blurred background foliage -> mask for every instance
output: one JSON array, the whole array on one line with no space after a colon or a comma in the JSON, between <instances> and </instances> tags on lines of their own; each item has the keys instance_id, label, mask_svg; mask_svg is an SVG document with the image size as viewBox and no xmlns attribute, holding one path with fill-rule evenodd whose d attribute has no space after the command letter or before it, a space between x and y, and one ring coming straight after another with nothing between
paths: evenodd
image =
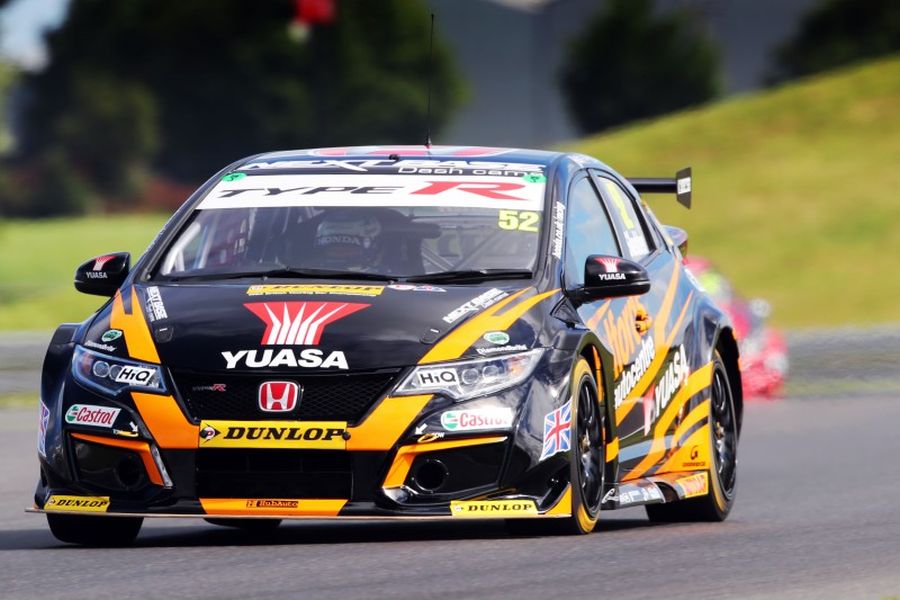
<instances>
[{"instance_id":1,"label":"blurred background foliage","mask_svg":"<svg viewBox=\"0 0 900 600\"><path fill-rule=\"evenodd\" d=\"M571 112L583 132L594 132L639 119L648 118L705 102L715 97L719 90L718 54L716 47L689 12L680 10L665 14L655 14L653 0L610 0L588 25L571 46L562 75L562 87Z\"/></svg>"},{"instance_id":2,"label":"blurred background foliage","mask_svg":"<svg viewBox=\"0 0 900 600\"><path fill-rule=\"evenodd\" d=\"M0 285L0 329L47 328L64 319L81 319L98 301L71 290L70 270L89 255L122 249L139 255L165 219L206 177L236 159L256 152L303 147L382 143L416 144L424 141L427 101L429 8L441 0L179 0L70 0L64 21L47 35L47 63L32 71L0 64ZM876 58L900 51L900 2L893 0L818 0L766 63L772 88L724 98L722 41L710 35L697 1L661 8L665 0L608 0L582 3L590 8L574 28L554 84L586 137L556 146L591 153L629 176L664 176L689 163L695 167L696 208L688 214L655 198L652 204L663 219L689 229L692 249L713 258L739 288L772 300L776 323L793 326L900 320L886 287L899 249L894 233L900 213L892 191L900 188L900 56ZM432 127L437 141L475 89L438 20L434 44ZM510 53L521 70L491 73L499 86L523 74L539 56L522 54L498 32L496 46L476 48L476 56ZM453 10L479 3L513 4L511 0L454 0ZM297 17L302 3L326 9L312 19ZM482 117L515 128L520 125L500 111Z\"/></svg>"},{"instance_id":3,"label":"blurred background foliage","mask_svg":"<svg viewBox=\"0 0 900 600\"><path fill-rule=\"evenodd\" d=\"M64 24L47 36L49 60L45 69L22 77L25 102L20 150L12 163L21 171L19 193L4 192L0 204L6 214L28 216L72 214L88 211L98 197L109 209L138 205L151 173L179 191L177 183L194 184L243 155L276 149L357 143L361 140L416 143L424 141L429 70L429 15L422 2L406 0L342 0L339 16L311 32L296 22L296 4L288 0L183 0L167 3L150 0L72 0ZM465 96L465 86L443 41L437 36L434 43L432 127L439 131ZM57 203L44 201L56 193Z\"/></svg>"}]
</instances>

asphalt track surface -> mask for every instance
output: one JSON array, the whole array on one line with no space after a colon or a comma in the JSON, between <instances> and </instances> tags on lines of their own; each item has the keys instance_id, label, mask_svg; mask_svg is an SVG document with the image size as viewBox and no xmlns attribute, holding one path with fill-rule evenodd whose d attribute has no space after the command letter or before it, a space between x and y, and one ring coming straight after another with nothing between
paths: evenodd
<instances>
[{"instance_id":1,"label":"asphalt track surface","mask_svg":"<svg viewBox=\"0 0 900 600\"><path fill-rule=\"evenodd\" d=\"M509 538L501 522L311 522L287 524L264 540L197 521L147 520L134 549L88 549L60 544L50 535L43 516L22 512L31 500L36 474L35 443L36 413L19 409L0 412L0 598L338 598L615 598L885 598L900 595L900 431L900 398L869 395L852 399L810 399L755 403L748 407L739 453L738 502L725 523L651 525L640 508L605 513L598 531L586 537Z\"/></svg>"}]
</instances>

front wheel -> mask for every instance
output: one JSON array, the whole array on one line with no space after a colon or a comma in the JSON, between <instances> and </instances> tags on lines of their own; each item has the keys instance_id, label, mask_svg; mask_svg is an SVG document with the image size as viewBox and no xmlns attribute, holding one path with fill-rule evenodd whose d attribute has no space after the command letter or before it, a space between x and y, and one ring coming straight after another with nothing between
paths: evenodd
<instances>
[{"instance_id":1,"label":"front wheel","mask_svg":"<svg viewBox=\"0 0 900 600\"><path fill-rule=\"evenodd\" d=\"M126 546L131 544L136 538L142 526L143 518L137 517L106 517L60 514L47 514L47 521L52 534L60 541L87 546L106 547Z\"/></svg>"},{"instance_id":2,"label":"front wheel","mask_svg":"<svg viewBox=\"0 0 900 600\"><path fill-rule=\"evenodd\" d=\"M709 422L712 464L709 473L709 493L703 496L673 503L647 505L646 509L649 519L654 522L725 521L732 508L735 499L737 459L736 452L738 439L737 420L731 384L722 356L716 351L714 356L710 398L710 409Z\"/></svg>"},{"instance_id":3,"label":"front wheel","mask_svg":"<svg viewBox=\"0 0 900 600\"><path fill-rule=\"evenodd\" d=\"M604 484L605 454L605 413L600 392L589 364L584 358L580 358L574 368L569 402L571 407L570 444L570 475L572 504L570 517L554 519L511 520L507 523L510 531L517 534L524 533L571 535L588 534L595 528L599 514Z\"/></svg>"}]
</instances>

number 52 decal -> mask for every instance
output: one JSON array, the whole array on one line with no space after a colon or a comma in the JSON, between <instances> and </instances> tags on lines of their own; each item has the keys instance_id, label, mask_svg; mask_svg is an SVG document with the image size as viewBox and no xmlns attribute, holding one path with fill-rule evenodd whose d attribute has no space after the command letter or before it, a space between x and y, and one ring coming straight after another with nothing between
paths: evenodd
<instances>
[{"instance_id":1,"label":"number 52 decal","mask_svg":"<svg viewBox=\"0 0 900 600\"><path fill-rule=\"evenodd\" d=\"M538 224L540 216L539 212L529 211L505 210L500 210L498 224L499 228L506 230L514 230L530 232L538 232Z\"/></svg>"}]
</instances>

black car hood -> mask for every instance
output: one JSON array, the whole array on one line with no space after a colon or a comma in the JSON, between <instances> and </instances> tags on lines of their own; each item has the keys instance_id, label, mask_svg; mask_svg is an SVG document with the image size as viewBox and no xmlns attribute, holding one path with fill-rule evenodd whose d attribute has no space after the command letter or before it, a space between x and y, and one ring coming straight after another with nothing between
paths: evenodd
<instances>
[{"instance_id":1,"label":"black car hood","mask_svg":"<svg viewBox=\"0 0 900 600\"><path fill-rule=\"evenodd\" d=\"M258 285L236 284L199 284L137 285L134 290L149 327L162 364L179 369L196 371L341 372L403 367L416 364L441 338L482 310L525 287L524 282L510 282L497 286L461 286L344 284L333 282L305 282ZM518 350L534 347L536 332L534 326L511 327L507 334L478 340L464 355L487 355L503 349ZM85 346L125 357L125 344L103 340L110 327L110 305L100 312L85 336Z\"/></svg>"}]
</instances>

